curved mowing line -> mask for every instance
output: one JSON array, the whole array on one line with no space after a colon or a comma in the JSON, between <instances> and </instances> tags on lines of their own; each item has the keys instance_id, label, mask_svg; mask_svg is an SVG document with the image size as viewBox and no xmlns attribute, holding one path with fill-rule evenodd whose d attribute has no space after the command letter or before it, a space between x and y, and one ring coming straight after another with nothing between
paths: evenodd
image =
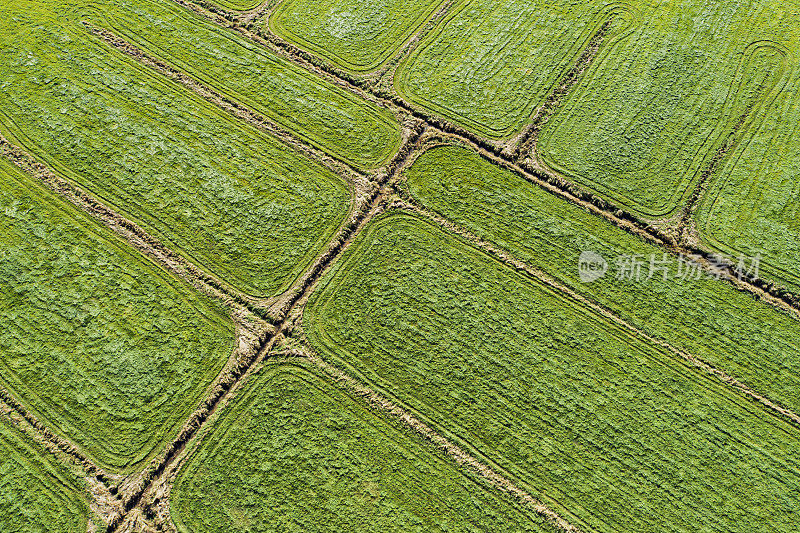
<instances>
[{"instance_id":1,"label":"curved mowing line","mask_svg":"<svg viewBox=\"0 0 800 533\"><path fill-rule=\"evenodd\" d=\"M558 139L560 130L569 124L568 119L543 130L545 141L540 152L539 162L549 170L567 177L577 183L583 183L614 201L639 214L654 218L668 217L681 208L682 200L686 199L690 209L695 199L693 193L699 193L718 162L740 139L736 140L732 145L727 145L728 139L740 131L745 132L750 128L755 120L752 115L753 109L761 108L777 96L774 87L787 82L785 76L788 59L788 50L780 44L765 40L759 40L746 46L727 92L726 100L715 126L706 139L696 148L690 167L682 173L677 186L669 198L665 198L657 205L646 205L633 198L590 177L582 175L554 157L546 148L547 138ZM767 90L762 92L753 104L740 115L734 118L733 125L727 115L737 104L737 97L746 81L741 76L758 51L763 49L774 49L783 57L781 71ZM574 102L588 94L590 86L599 79L600 71L596 69L582 84L582 89L567 97ZM597 63L601 64L614 55L617 47L625 48L626 40L621 38L606 50ZM714 149L715 144L721 148Z\"/></svg>"},{"instance_id":2,"label":"curved mowing line","mask_svg":"<svg viewBox=\"0 0 800 533\"><path fill-rule=\"evenodd\" d=\"M128 260L126 264L140 267L142 273L149 273L171 292L181 303L181 309L195 308L199 319L216 330L220 325L232 336L233 327L228 316L213 307L202 302L204 297L191 290L184 282L144 257L101 227L95 224L97 216L90 206L81 203L82 199L73 197L74 191L59 188L59 180L47 172L47 168L40 164L35 174L25 164L25 160L15 159L8 162L19 167L29 179L28 183L20 182L21 187L33 187L31 194L40 199L41 203L64 219L74 221L88 237L96 241L103 241L108 248ZM0 361L7 374L3 380L17 397L25 400L18 403L10 393L0 394L0 398L12 407L49 440L81 464L88 473L97 473L97 479L108 486L109 482L105 474L96 465L125 474L133 471L137 465L155 455L163 439L156 431L150 434L151 439L139 448L127 449L126 453L107 451L95 432L73 428L73 440L76 434L85 444L80 448L68 441L68 435L57 428L59 419L66 416L69 422L69 414L65 414L64 405L55 405L21 380L16 372ZM189 391L186 403L190 404L205 393L207 386L204 382L198 382L195 390ZM166 433L175 431L182 424L182 419L169 420L171 415L165 415ZM151 412L159 412L165 400L161 399L140 415L145 418ZM232 339L222 353L221 366L235 346ZM210 364L204 371L210 382L216 372ZM36 419L47 419L56 431L52 432ZM5 156L8 149L7 141L0 136L0 144ZM208 353L207 357L215 356L220 361L220 354Z\"/></svg>"},{"instance_id":3,"label":"curved mowing line","mask_svg":"<svg viewBox=\"0 0 800 533\"><path fill-rule=\"evenodd\" d=\"M161 7L169 16L189 26L198 26L198 32L207 31L228 46L220 52L201 50L200 54L225 55L241 51L244 57L252 56L254 63L258 62L278 75L283 71L288 75L288 87L292 87L294 99L302 107L293 114L269 105L280 100L278 96L260 92L245 81L237 82L238 78L256 72L243 65L234 65L231 70L207 68L190 52L184 54L182 50L173 50L143 36L146 32L136 32L124 21L125 13L115 14L92 9L91 14L104 28L112 29L117 36L122 36L157 61L173 66L183 74L223 95L228 100L242 103L252 110L268 117L299 138L328 154L362 170L375 169L387 163L401 143L399 121L391 112L344 89L329 80L325 80L268 49L254 42L241 32L242 28L223 18L227 24L219 24L220 14L210 20L207 12L195 12L195 4L175 0ZM306 85L306 90L324 105L336 111L344 119L359 118L362 126L352 131L340 130L325 121L329 118L324 113L320 120L308 122L294 120L293 116L304 116L311 111L301 105L305 96L293 86L299 83ZM187 43L195 33L186 37ZM88 8L81 13L90 13Z\"/></svg>"},{"instance_id":4,"label":"curved mowing line","mask_svg":"<svg viewBox=\"0 0 800 533\"><path fill-rule=\"evenodd\" d=\"M363 268L365 255L376 240L374 232L383 230L381 236L387 240L381 244L389 247L391 236L398 233L398 225L389 227L389 218L404 217L410 225L411 220L418 217L388 214L372 227L372 231L361 236L360 244L337 268L338 272L330 277L316 294L318 299L313 303L309 333L313 334L324 350L357 379L375 384L379 392L391 398L399 395L401 389L407 393L414 393L408 387L397 389L398 382L381 377L380 372L368 370L360 371L354 366L359 357L350 357L341 337L333 338L333 331L318 317L331 316L332 309L328 307L341 299L340 289L344 284L353 283L354 268ZM585 318L602 326L603 330L616 336L638 354L660 367L695 384L699 390L695 390L695 398L701 398L708 394L713 395L726 404L735 405L757 419L794 439L797 435L794 426L774 416L765 416L764 409L721 384L714 378L686 361L672 357L653 346L638 339L628 331L590 309L586 309L588 313ZM523 283L537 285L560 300L565 298L533 278L502 267L512 277L521 277ZM415 235L427 228L439 235L447 235L432 223L418 218L422 224L414 224L409 230ZM433 416L447 416L441 411L423 407L429 404L425 398L412 394L413 402L417 409L423 408ZM513 414L506 415L504 408L498 406L491 412L498 425ZM476 248L469 246L476 255L484 255L492 262L497 263L497 259ZM472 433L464 427L464 423L457 424L457 431L462 435ZM469 444L469 438L456 436L458 441L473 449ZM563 504L573 511L581 505ZM492 455L502 458L502 450ZM598 471L597 476L601 478L607 474ZM573 301L579 307L585 307L578 301ZM548 484L547 489L558 490ZM336 308L337 313L343 312L341 308ZM397 391L393 395L387 391ZM756 452L761 448L753 447ZM524 477L518 471L517 476Z\"/></svg>"},{"instance_id":5,"label":"curved mowing line","mask_svg":"<svg viewBox=\"0 0 800 533\"><path fill-rule=\"evenodd\" d=\"M454 110L425 98L408 92L405 87L419 57L437 40L452 21L470 6L470 2L465 1L456 9L447 14L416 48L399 63L393 82L394 88L401 97L436 113L454 120L458 124L487 136L493 140L503 140L520 131L526 123L534 119L538 98L531 96L525 109L519 110L515 119L505 128L497 128L491 124L487 124L458 113ZM553 82L557 86L559 80L568 75L589 47L592 41L612 17L616 17L624 8L615 3L606 7L603 11L594 16L594 23L584 31L584 38L577 40L568 56L571 60L563 60L558 63L567 63L562 73L554 77Z\"/></svg>"},{"instance_id":6,"label":"curved mowing line","mask_svg":"<svg viewBox=\"0 0 800 533\"><path fill-rule=\"evenodd\" d=\"M425 8L407 27L400 37L395 42L388 44L375 60L368 64L352 63L347 58L338 56L332 53L323 45L319 45L306 39L302 36L293 32L291 26L287 26L283 19L286 11L294 4L305 0L284 0L276 9L269 18L268 23L269 28L273 33L330 61L336 65L353 73L362 74L374 71L384 65L395 56L432 17L441 5L448 0L420 0L419 3L427 3Z\"/></svg>"},{"instance_id":7,"label":"curved mowing line","mask_svg":"<svg viewBox=\"0 0 800 533\"><path fill-rule=\"evenodd\" d=\"M281 386L272 382L288 378L299 380L336 402L339 395L367 418L375 417L378 424L385 424L394 419L398 420L415 433L431 442L462 466L472 466L469 460L475 461L452 445L413 418L334 368L324 362L313 353L307 357L322 373L313 372L303 365L292 363L264 368L261 376L252 376L258 381L251 384L244 394L235 400L236 404L220 416L215 423L218 428L181 468L173 485L176 489L195 475L197 470L202 467L202 456L216 454L218 448L224 445L234 427L229 423L233 417L239 418L241 410L246 410L264 387ZM410 449L405 443L397 445L418 457L425 453L433 453L412 440ZM189 531L176 506L172 506L171 515L181 531ZM510 486L499 487L488 478L486 472L477 471L472 472L485 480L490 486L509 493ZM481 492L492 494L463 473L459 475L467 479L469 484L482 488ZM553 523L557 523L558 517L552 511L549 517ZM521 494L512 494L530 505ZM560 521L567 531L572 531L566 522ZM544 508L533 509L539 514L545 514ZM399 431L395 425L389 425L390 431ZM438 461L449 463L446 458L437 457ZM352 396L360 397L367 401L363 403ZM438 495L430 493L431 498L440 499ZM389 415L390 419L385 418L380 414ZM376 409L378 413L371 411L369 407ZM332 378L329 382L325 377Z\"/></svg>"}]
</instances>

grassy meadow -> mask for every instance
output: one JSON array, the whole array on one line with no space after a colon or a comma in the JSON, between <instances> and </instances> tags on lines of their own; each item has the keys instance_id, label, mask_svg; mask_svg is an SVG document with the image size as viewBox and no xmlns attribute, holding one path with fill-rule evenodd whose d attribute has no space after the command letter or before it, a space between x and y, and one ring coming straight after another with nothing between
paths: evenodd
<instances>
[{"instance_id":1,"label":"grassy meadow","mask_svg":"<svg viewBox=\"0 0 800 533\"><path fill-rule=\"evenodd\" d=\"M82 483L69 471L50 457L18 429L3 414L0 418L0 522L4 531L20 533L36 533L45 531L55 533L85 533L90 512Z\"/></svg>"},{"instance_id":2,"label":"grassy meadow","mask_svg":"<svg viewBox=\"0 0 800 533\"><path fill-rule=\"evenodd\" d=\"M672 258L666 280L663 271L655 270L649 280L650 258L662 261L664 251L570 203L565 202L517 176L493 165L465 148L454 146L439 146L425 152L406 173L409 192L421 205L451 220L609 310L651 336L662 339L722 369L771 399L796 411L800 411L800 349L796 341L800 333L800 322L722 281L703 275L701 279L677 277L677 258ZM578 269L579 255L586 250L603 255L610 266L604 278L590 283L581 283ZM640 280L618 279L617 257L635 255L642 263Z\"/></svg>"},{"instance_id":3,"label":"grassy meadow","mask_svg":"<svg viewBox=\"0 0 800 533\"><path fill-rule=\"evenodd\" d=\"M639 2L629 31L608 42L587 73L586 79L566 98L563 106L542 130L538 152L549 166L621 205L652 218L669 216L685 202L718 149L726 142L733 146L746 138L759 109L784 88L785 74L790 67L791 53L786 46L799 34L788 15L792 5L765 1L729 2L685 1L666 3Z\"/></svg>"},{"instance_id":4,"label":"grassy meadow","mask_svg":"<svg viewBox=\"0 0 800 533\"><path fill-rule=\"evenodd\" d=\"M337 175L262 132L234 118L171 81L126 57L90 34L80 23L79 10L59 9L58 2L37 3L23 0L22 5L1 5L0 58L0 131L53 167L56 172L81 185L136 222L173 249L240 290L254 296L270 296L284 291L320 252L347 215L351 198L346 183Z\"/></svg>"},{"instance_id":5,"label":"grassy meadow","mask_svg":"<svg viewBox=\"0 0 800 533\"><path fill-rule=\"evenodd\" d=\"M286 0L278 6L269 21L272 31L303 48L310 50L339 66L355 72L364 72L377 69L392 56L405 41L427 21L443 0L424 0L416 2L407 2L400 0L327 0L320 1L301 0Z\"/></svg>"},{"instance_id":6,"label":"grassy meadow","mask_svg":"<svg viewBox=\"0 0 800 533\"><path fill-rule=\"evenodd\" d=\"M109 0L102 4L92 3L92 9L81 10L82 18L113 32L155 57L170 64L233 100L243 104L290 131L305 141L355 167L365 170L381 166L394 154L400 143L400 123L390 112L328 82L231 30L227 30L172 2Z\"/></svg>"}]
</instances>

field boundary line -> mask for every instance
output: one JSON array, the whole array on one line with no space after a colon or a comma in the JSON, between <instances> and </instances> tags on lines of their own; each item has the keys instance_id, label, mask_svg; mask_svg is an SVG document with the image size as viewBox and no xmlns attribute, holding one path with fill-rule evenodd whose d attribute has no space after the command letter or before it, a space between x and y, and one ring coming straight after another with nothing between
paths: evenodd
<instances>
[{"instance_id":1,"label":"field boundary line","mask_svg":"<svg viewBox=\"0 0 800 533\"><path fill-rule=\"evenodd\" d=\"M650 344L658 346L678 356L723 383L732 387L751 399L759 403L769 411L792 423L795 427L800 428L800 416L755 391L732 376L708 363L700 358L676 347L664 340L654 337L635 326L600 304L564 285L540 270L533 267L518 259L510 253L500 249L487 241L481 239L465 229L434 212L427 209L411 201L394 202L393 207L416 214L434 223L448 232L459 236L505 265L518 271L522 271L560 293L583 304L602 316L612 321L634 335L643 339Z\"/></svg>"},{"instance_id":2,"label":"field boundary line","mask_svg":"<svg viewBox=\"0 0 800 533\"><path fill-rule=\"evenodd\" d=\"M260 317L259 313L254 309L252 299L230 287L171 250L159 240L148 233L137 224L104 204L89 192L59 176L47 165L38 161L28 152L12 143L0 134L0 156L4 156L17 167L80 210L110 229L132 247L154 262L179 278L184 280L203 294L221 301L236 315L251 313L256 316Z\"/></svg>"},{"instance_id":3,"label":"field boundary line","mask_svg":"<svg viewBox=\"0 0 800 533\"><path fill-rule=\"evenodd\" d=\"M122 38L113 32L84 21L83 23L91 33L109 45L159 74L180 84L211 104L223 110L237 119L243 121L300 152L310 159L320 164L337 175L360 193L365 186L366 175L352 167L348 163L313 146L271 120L241 103L224 95L202 82L166 62L159 59Z\"/></svg>"},{"instance_id":4,"label":"field boundary line","mask_svg":"<svg viewBox=\"0 0 800 533\"><path fill-rule=\"evenodd\" d=\"M714 252L678 242L662 231L631 217L631 215L621 210L614 211L598 206L596 202L570 187L559 187L557 183L566 182L556 175L538 171L531 171L514 162L508 161L501 157L458 135L446 134L437 138L429 138L431 145L461 145L470 148L487 161L537 186L551 194L581 208L638 237L646 242L653 244L676 257L681 255L691 257L705 272L719 277L720 281L729 283L737 290L751 293L759 300L785 313L795 320L800 321L800 301L790 294L781 294L772 289L772 282L746 275L739 278L732 263L728 261L721 262Z\"/></svg>"},{"instance_id":5,"label":"field boundary line","mask_svg":"<svg viewBox=\"0 0 800 533\"><path fill-rule=\"evenodd\" d=\"M384 65L366 76L367 80L372 80L371 86L373 90L390 92L393 84L393 80L400 63L414 51L421 43L439 24L449 13L452 8L460 0L444 0L429 17L386 61Z\"/></svg>"},{"instance_id":6,"label":"field boundary line","mask_svg":"<svg viewBox=\"0 0 800 533\"><path fill-rule=\"evenodd\" d=\"M489 485L513 497L532 509L538 514L563 531L570 533L578 533L580 530L533 496L518 487L509 479L476 458L443 436L409 412L331 364L323 360L310 345L307 340L303 341L304 356L336 383L340 384L344 389L364 399L369 406L388 415L433 444L459 465L467 469L484 480Z\"/></svg>"},{"instance_id":7,"label":"field boundary line","mask_svg":"<svg viewBox=\"0 0 800 533\"><path fill-rule=\"evenodd\" d=\"M179 460L183 451L218 408L228 399L245 377L250 374L269 353L272 348L285 332L292 329L294 317L292 312L300 301L306 298L321 277L341 255L374 215L382 211L391 191L392 180L396 179L412 153L419 147L425 128L421 123L408 132L403 145L385 169L385 175L378 180L379 187L373 190L338 233L328 247L302 277L302 281L289 294L277 312L274 327L261 338L260 342L218 377L210 392L185 422L178 436L141 472L137 485L124 500L124 510L108 524L106 532L113 533L120 529L129 517L135 520L143 499L157 483L164 481L164 474L168 474L172 465Z\"/></svg>"},{"instance_id":8,"label":"field boundary line","mask_svg":"<svg viewBox=\"0 0 800 533\"><path fill-rule=\"evenodd\" d=\"M703 170L700 177L682 210L675 231L680 242L687 245L693 245L700 242L700 236L696 227L695 215L708 189L712 177L717 171L719 166L727 156L730 151L738 147L742 141L738 134L752 127L762 117L758 116L779 93L783 92L786 80L786 73L785 68L790 54L786 49L777 43L765 41L757 41L748 45L745 51L752 48L747 57L748 61L757 50L764 48L769 48L774 50L783 57L783 63L780 75L771 89L767 79L758 86L756 98L750 102L738 118L736 123L726 132L725 139ZM732 105L735 105L737 96L743 82L741 79L738 91L731 87L731 93ZM745 69L747 65L740 65L736 75L738 79L741 75L741 71ZM781 86L771 99L770 96L778 86Z\"/></svg>"},{"instance_id":9,"label":"field boundary line","mask_svg":"<svg viewBox=\"0 0 800 533\"><path fill-rule=\"evenodd\" d=\"M86 476L83 478L87 484L85 494L91 498L90 508L99 518L106 520L118 512L122 505L121 496L110 475L96 465L80 451L80 449L67 439L59 436L54 433L42 423L27 409L4 387L0 387L0 414L4 414L15 427L34 441L57 460L68 462L79 468Z\"/></svg>"},{"instance_id":10,"label":"field boundary line","mask_svg":"<svg viewBox=\"0 0 800 533\"><path fill-rule=\"evenodd\" d=\"M531 120L518 136L519 139L510 156L520 164L532 153L533 159L537 159L536 153L539 135L543 127L558 110L563 100L579 82L585 72L591 65L596 57L614 19L611 17L596 31L572 67L557 83L543 103L537 108Z\"/></svg>"},{"instance_id":11,"label":"field boundary line","mask_svg":"<svg viewBox=\"0 0 800 533\"><path fill-rule=\"evenodd\" d=\"M413 106L397 95L371 87L368 83L326 62L271 33L266 35L251 24L242 26L236 21L236 17L218 8L210 12L197 3L204 0L170 0L222 26L237 32L272 51L281 50L282 56L313 73L335 83L368 100L400 113L406 113L427 124L428 128L466 143L493 164L510 170L558 197L580 206L626 230L677 255L681 254L695 256L698 262L706 272L717 272L721 267L724 272L723 279L732 283L737 289L751 292L764 302L781 310L789 312L794 318L800 319L800 295L791 294L772 281L748 275L739 280L731 263L719 267L715 251L687 243L681 243L670 233L603 198L547 168L541 168L526 162L520 163L503 152L503 147L445 119L430 114Z\"/></svg>"}]
</instances>

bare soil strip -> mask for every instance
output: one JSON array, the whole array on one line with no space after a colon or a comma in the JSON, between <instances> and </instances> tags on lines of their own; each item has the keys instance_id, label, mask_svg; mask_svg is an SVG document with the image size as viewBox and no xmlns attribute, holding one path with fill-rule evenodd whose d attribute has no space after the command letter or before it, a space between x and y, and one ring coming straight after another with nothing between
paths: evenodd
<instances>
[{"instance_id":1,"label":"bare soil strip","mask_svg":"<svg viewBox=\"0 0 800 533\"><path fill-rule=\"evenodd\" d=\"M349 184L356 187L364 187L365 175L351 167L345 162L318 149L298 138L294 134L244 105L228 98L185 73L166 63L147 54L147 53L108 30L84 22L83 24L96 36L108 44L162 75L181 84L208 102L219 107L233 116L279 139L311 159L321 164L338 175Z\"/></svg>"},{"instance_id":2,"label":"bare soil strip","mask_svg":"<svg viewBox=\"0 0 800 533\"><path fill-rule=\"evenodd\" d=\"M171 0L214 22L237 32L293 61L298 65L360 96L394 111L399 116L405 113L425 123L429 129L457 138L471 146L492 162L513 172L558 196L586 208L616 225L664 248L675 256L680 254L696 256L700 265L708 272L724 271L722 278L732 283L740 290L747 290L765 302L798 317L800 312L800 296L789 293L774 282L753 276L739 278L732 263L720 267L716 253L691 242L682 242L670 231L640 218L529 159L520 163L516 158L505 153L502 145L472 133L461 127L413 106L392 92L371 87L370 83L333 66L271 33L266 33L252 24L243 27L237 21L236 16L215 6L207 9L200 4L201 0ZM596 55L591 44L584 52L586 58ZM564 97L560 94L553 101Z\"/></svg>"},{"instance_id":3,"label":"bare soil strip","mask_svg":"<svg viewBox=\"0 0 800 533\"><path fill-rule=\"evenodd\" d=\"M573 89L595 58L606 35L614 19L608 19L592 37L574 65L564 76L548 96L544 103L536 110L530 123L523 131L519 137L519 141L511 156L519 162L523 162L528 156L537 159L536 150L539 135L542 128L559 108L563 98Z\"/></svg>"},{"instance_id":4,"label":"bare soil strip","mask_svg":"<svg viewBox=\"0 0 800 533\"><path fill-rule=\"evenodd\" d=\"M770 411L800 428L800 416L788 409L766 398L728 374L697 357L673 346L666 341L652 336L626 321L605 307L565 286L538 269L532 267L505 251L501 250L441 216L414 203L405 201L394 204L398 208L417 214L435 223L449 232L459 235L477 248L487 253L508 266L523 272L540 281L562 294L589 307L594 311L648 342L665 349L681 358L727 385L731 386L746 396L760 403Z\"/></svg>"},{"instance_id":5,"label":"bare soil strip","mask_svg":"<svg viewBox=\"0 0 800 533\"><path fill-rule=\"evenodd\" d=\"M309 290L331 266L374 215L380 211L391 190L390 185L419 144L425 128L423 124L418 125L405 135L405 142L378 180L378 185L342 229L327 249L304 275L296 290L288 296L280 309L276 310L274 329L266 333L264 337L218 378L209 395L187 420L179 434L151 464L140 475L135 487L132 487L124 501L124 511L109 522L107 529L108 533L117 531L126 524L129 513L132 519L137 517L137 513L149 508L150 503L143 500L144 495L155 493L149 489L169 475L170 468L180 457L186 446L196 435L216 409L226 401L243 378L266 357L292 321L292 311L301 299L307 297Z\"/></svg>"}]
</instances>

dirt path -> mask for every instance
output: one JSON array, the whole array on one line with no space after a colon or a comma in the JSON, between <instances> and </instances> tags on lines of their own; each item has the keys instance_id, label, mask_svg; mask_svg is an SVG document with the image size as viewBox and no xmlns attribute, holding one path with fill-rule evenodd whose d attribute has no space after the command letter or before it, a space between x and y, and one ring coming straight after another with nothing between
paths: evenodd
<instances>
[{"instance_id":1,"label":"dirt path","mask_svg":"<svg viewBox=\"0 0 800 533\"><path fill-rule=\"evenodd\" d=\"M275 312L276 322L273 330L267 333L258 346L247 353L218 379L210 394L192 414L177 437L165 448L164 452L144 470L137 484L124 500L124 511L110 522L107 529L108 533L131 530L130 520L141 521L141 512L147 511L153 502L145 500L144 496L157 494L172 472L172 466L179 461L187 445L197 434L217 408L230 398L232 393L251 370L269 354L276 342L282 338L285 328L290 327L293 321L292 310L308 294L310 289L341 255L357 235L367 224L371 218L381 211L391 189L390 183L396 178L411 154L417 148L425 127L419 123L415 128L406 133L404 144L377 181L378 186L353 215L328 248L305 273L295 291L287 297L282 308Z\"/></svg>"},{"instance_id":2,"label":"dirt path","mask_svg":"<svg viewBox=\"0 0 800 533\"><path fill-rule=\"evenodd\" d=\"M680 254L698 256L700 265L708 272L716 272L720 267L715 251L703 248L698 243L682 242L671 230L641 218L548 169L529 158L520 162L501 145L473 133L445 119L434 115L406 101L394 93L372 87L370 83L334 66L286 41L273 33L267 33L251 24L241 26L235 16L218 8L211 11L190 0L171 0L216 23L240 34L316 74L361 97L390 109L399 115L405 113L425 123L429 129L461 140L476 149L494 163L509 169L558 196L583 207L591 206L590 210L618 226L663 247L675 256ZM766 303L785 311L790 309L795 318L800 311L800 298L783 290L774 282L748 276L739 279L732 263L721 266L725 273L721 278L731 283L739 290L747 290ZM586 67L585 62L593 59L599 49L608 27L596 34L564 81L568 84L563 90L560 84L546 100L557 104L569 91ZM535 139L535 124L527 140Z\"/></svg>"}]
</instances>

